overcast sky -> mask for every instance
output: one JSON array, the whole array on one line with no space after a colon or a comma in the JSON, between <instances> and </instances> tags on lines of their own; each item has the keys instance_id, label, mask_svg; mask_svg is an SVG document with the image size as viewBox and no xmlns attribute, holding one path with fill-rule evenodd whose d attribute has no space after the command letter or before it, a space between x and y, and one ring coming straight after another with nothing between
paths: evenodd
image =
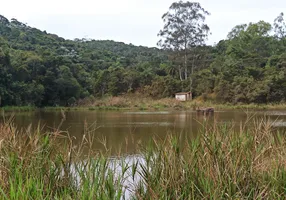
<instances>
[{"instance_id":1,"label":"overcast sky","mask_svg":"<svg viewBox=\"0 0 286 200\"><path fill-rule=\"evenodd\" d=\"M108 39L132 44L152 47L156 46L158 39L157 34L163 26L161 18L162 14L168 11L169 6L176 0L1 0L0 7L0 15L3 15L9 19L15 18L19 21L26 23L30 26L45 30L50 33L54 33L62 37L70 39L79 38L89 38L101 40ZM244 23L255 22L260 20L264 20L272 24L275 18L282 12L286 13L286 0L199 0L202 6L212 14L207 19L207 24L210 26L212 34L206 44L214 44L226 38L228 32L236 25Z\"/></svg>"}]
</instances>

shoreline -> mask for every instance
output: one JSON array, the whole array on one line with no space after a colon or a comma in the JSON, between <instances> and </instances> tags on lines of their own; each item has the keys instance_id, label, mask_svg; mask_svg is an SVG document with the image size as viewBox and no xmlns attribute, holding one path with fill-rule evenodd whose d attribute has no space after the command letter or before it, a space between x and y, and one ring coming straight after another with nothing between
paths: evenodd
<instances>
[{"instance_id":1,"label":"shoreline","mask_svg":"<svg viewBox=\"0 0 286 200\"><path fill-rule=\"evenodd\" d=\"M179 110L183 111L188 110L194 110L197 108L211 107L217 110L257 110L282 109L286 109L286 104L238 104L234 105L229 103L223 104L211 102L203 102L195 100L187 102L180 102L174 99L168 98L156 100L145 98L137 98L115 97L106 99L102 99L86 105L66 106L43 107L27 106L10 106L0 107L0 112L28 112L40 110L49 111L63 110L67 111L86 110L92 111L101 110L116 110L120 111L124 110L139 111L147 111L158 110L162 111Z\"/></svg>"}]
</instances>

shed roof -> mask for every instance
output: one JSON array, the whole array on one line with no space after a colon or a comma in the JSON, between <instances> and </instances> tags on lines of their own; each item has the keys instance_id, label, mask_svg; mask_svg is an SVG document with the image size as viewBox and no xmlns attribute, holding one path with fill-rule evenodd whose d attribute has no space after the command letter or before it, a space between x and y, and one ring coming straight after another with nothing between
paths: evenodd
<instances>
[{"instance_id":1,"label":"shed roof","mask_svg":"<svg viewBox=\"0 0 286 200\"><path fill-rule=\"evenodd\" d=\"M183 92L179 93L176 93L176 95L181 95L190 94L192 92Z\"/></svg>"}]
</instances>

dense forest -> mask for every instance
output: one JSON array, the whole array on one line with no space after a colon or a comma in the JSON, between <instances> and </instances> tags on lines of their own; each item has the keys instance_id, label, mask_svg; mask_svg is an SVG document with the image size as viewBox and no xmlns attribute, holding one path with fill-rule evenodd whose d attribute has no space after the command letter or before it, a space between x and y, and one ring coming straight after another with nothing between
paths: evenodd
<instances>
[{"instance_id":1,"label":"dense forest","mask_svg":"<svg viewBox=\"0 0 286 200\"><path fill-rule=\"evenodd\" d=\"M282 12L271 24L263 21L235 26L229 33L226 39L219 42L213 46L204 45L210 30L203 20L210 14L197 3L184 3L180 2L172 4L170 11L163 15L165 25L158 35L161 39L158 44L160 48L150 48L117 42L85 39L67 40L56 35L48 33L29 26L15 19L9 20L0 14L0 106L16 105L53 106L61 105L63 106L76 105L79 100L101 98L105 96L116 96L130 93L139 94L155 98L172 97L176 92L187 91L191 90L196 97L219 102L242 103L273 103L286 101L286 27ZM182 13L173 14L174 10ZM195 23L194 19L202 23Z\"/></svg>"}]
</instances>

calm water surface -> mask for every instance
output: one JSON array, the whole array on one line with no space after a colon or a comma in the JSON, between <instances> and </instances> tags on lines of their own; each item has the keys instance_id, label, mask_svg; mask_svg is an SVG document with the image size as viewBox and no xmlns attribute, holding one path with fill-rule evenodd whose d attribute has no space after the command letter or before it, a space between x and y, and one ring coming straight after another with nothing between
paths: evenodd
<instances>
[{"instance_id":1,"label":"calm water surface","mask_svg":"<svg viewBox=\"0 0 286 200\"><path fill-rule=\"evenodd\" d=\"M130 155L136 152L135 145L138 141L145 142L149 141L154 136L162 138L166 137L170 133L182 134L191 138L195 137L199 132L202 127L202 123L206 123L211 124L216 123L220 124L227 123L235 123L238 128L240 123L246 120L247 113L240 111L220 111L216 112L212 115L205 117L192 111L147 111L142 112L106 111L69 111L65 113L66 119L61 125L62 117L61 112L49 111L38 111L34 112L16 113L14 122L18 128L26 128L30 125L35 128L39 123L43 126L45 130L52 130L58 128L63 131L68 131L71 136L75 138L75 143L80 141L84 132L86 125L95 137L102 140L104 138L106 141L107 147L114 150L121 148L123 152ZM286 126L286 111L281 110L279 111L253 111L258 116L269 116L272 121L276 120L275 125L278 127L282 127ZM93 147L97 150L102 150L104 149L103 145L96 141Z\"/></svg>"}]
</instances>

